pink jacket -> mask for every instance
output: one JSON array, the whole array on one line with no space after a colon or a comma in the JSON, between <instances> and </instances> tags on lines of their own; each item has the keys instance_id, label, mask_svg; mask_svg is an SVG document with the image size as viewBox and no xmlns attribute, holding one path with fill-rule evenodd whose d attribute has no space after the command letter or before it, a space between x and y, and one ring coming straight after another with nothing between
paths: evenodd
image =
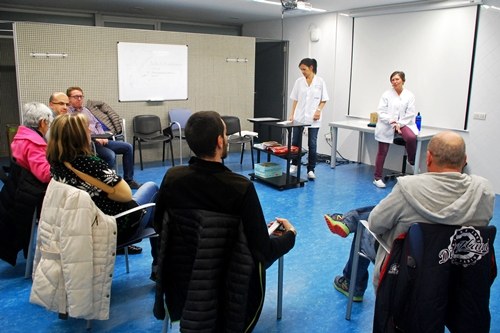
<instances>
[{"instance_id":1,"label":"pink jacket","mask_svg":"<svg viewBox=\"0 0 500 333\"><path fill-rule=\"evenodd\" d=\"M50 171L50 165L46 157L46 152L47 144L43 137L41 137L39 133L32 129L24 126L19 126L18 130L12 141L11 146L12 154L18 164L32 173L39 180L44 183L49 183L51 178Z\"/></svg>"}]
</instances>

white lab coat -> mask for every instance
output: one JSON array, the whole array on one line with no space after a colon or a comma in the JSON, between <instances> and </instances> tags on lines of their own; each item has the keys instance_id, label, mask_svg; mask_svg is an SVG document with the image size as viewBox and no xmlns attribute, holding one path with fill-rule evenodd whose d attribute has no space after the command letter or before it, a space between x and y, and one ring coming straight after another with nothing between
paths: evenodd
<instances>
[{"instance_id":1,"label":"white lab coat","mask_svg":"<svg viewBox=\"0 0 500 333\"><path fill-rule=\"evenodd\" d=\"M322 111L319 120L313 121L314 114L320 103L320 102L329 100L325 82L321 77L315 75L310 86L307 83L306 78L302 76L296 80L290 96L291 100L297 101L293 120L302 123L311 124L311 127L315 127L320 128L323 111Z\"/></svg>"},{"instance_id":2,"label":"white lab coat","mask_svg":"<svg viewBox=\"0 0 500 333\"><path fill-rule=\"evenodd\" d=\"M419 132L415 122L416 113L415 108L415 95L406 89L404 89L399 96L393 88L384 92L380 99L377 111L378 111L378 120L375 129L375 139L380 142L393 143L394 137L394 130L389 122L396 120L401 127L408 126L416 136Z\"/></svg>"}]
</instances>

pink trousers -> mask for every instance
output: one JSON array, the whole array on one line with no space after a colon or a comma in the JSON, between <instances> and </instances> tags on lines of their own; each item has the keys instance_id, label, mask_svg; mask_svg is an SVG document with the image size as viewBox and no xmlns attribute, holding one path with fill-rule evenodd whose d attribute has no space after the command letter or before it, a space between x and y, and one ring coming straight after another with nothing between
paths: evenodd
<instances>
[{"instance_id":1,"label":"pink trousers","mask_svg":"<svg viewBox=\"0 0 500 333\"><path fill-rule=\"evenodd\" d=\"M405 147L407 152L408 158L408 162L413 166L415 161L416 147L416 136L410 128L405 126L400 129L402 133L401 135L405 141ZM383 174L383 168L388 151L389 151L390 143L378 142L378 150L376 158L374 178L377 180L382 178Z\"/></svg>"}]
</instances>

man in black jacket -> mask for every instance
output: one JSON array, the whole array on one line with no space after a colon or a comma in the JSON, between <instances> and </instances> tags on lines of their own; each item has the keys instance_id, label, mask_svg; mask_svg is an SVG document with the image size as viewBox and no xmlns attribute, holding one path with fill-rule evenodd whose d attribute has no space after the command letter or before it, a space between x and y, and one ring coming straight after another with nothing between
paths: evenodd
<instances>
[{"instance_id":1,"label":"man in black jacket","mask_svg":"<svg viewBox=\"0 0 500 333\"><path fill-rule=\"evenodd\" d=\"M193 114L188 120L185 131L187 143L196 156L191 158L188 166L180 166L169 169L162 182L155 210L155 228L161 235L159 278L157 282L157 304L155 304L155 315L161 319L163 314L157 311L163 309L162 297L165 292L169 312L173 321L180 319L183 327L183 318L176 318L176 313L186 305L189 292L205 281L191 281L176 302L169 302L168 288L172 288L172 274L179 274L178 270L185 270L195 268L196 260L189 255L189 246L200 247L196 240L185 235L181 229L185 225L180 225L175 211L215 212L221 214L223 221L228 217L237 217L243 241L250 252L254 267L247 290L236 290L248 297L247 313L234 313L234 309L226 307L221 309L227 299L220 295L213 300L224 315L217 314L216 327L209 327L214 331L240 331L228 329L228 324L219 321L237 320L236 316L243 316L246 331L251 331L256 323L261 310L264 293L262 286L265 268L270 266L274 261L288 252L295 244L296 230L287 219L277 218L284 228L284 233L278 237L270 237L258 196L252 182L245 177L234 173L222 164L222 160L227 154L227 138L225 125L218 113L211 111L201 111ZM218 270L211 264L212 254L204 265L207 270ZM260 279L261 293L253 289L256 285L255 279ZM189 213L190 217L186 223L191 223L194 214ZM180 238L194 243L182 244ZM179 264L174 273L173 262ZM225 256L232 257L233 253L226 253ZM219 270L217 274L228 274ZM252 304L256 304L258 308L253 308ZM209 273L205 273L208 281ZM261 298L256 302L255 297ZM226 262L227 266L233 264ZM230 289L231 285L224 287ZM219 231L224 231L222 226Z\"/></svg>"}]
</instances>

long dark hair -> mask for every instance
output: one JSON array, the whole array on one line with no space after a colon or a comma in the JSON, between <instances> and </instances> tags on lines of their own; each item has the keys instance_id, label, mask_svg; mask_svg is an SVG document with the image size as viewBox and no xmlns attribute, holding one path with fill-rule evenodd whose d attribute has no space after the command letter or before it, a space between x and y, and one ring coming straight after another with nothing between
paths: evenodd
<instances>
[{"instance_id":1,"label":"long dark hair","mask_svg":"<svg viewBox=\"0 0 500 333\"><path fill-rule=\"evenodd\" d=\"M298 66L304 65L308 67L313 67L313 73L316 74L317 72L317 61L313 58L305 58L301 60Z\"/></svg>"}]
</instances>

